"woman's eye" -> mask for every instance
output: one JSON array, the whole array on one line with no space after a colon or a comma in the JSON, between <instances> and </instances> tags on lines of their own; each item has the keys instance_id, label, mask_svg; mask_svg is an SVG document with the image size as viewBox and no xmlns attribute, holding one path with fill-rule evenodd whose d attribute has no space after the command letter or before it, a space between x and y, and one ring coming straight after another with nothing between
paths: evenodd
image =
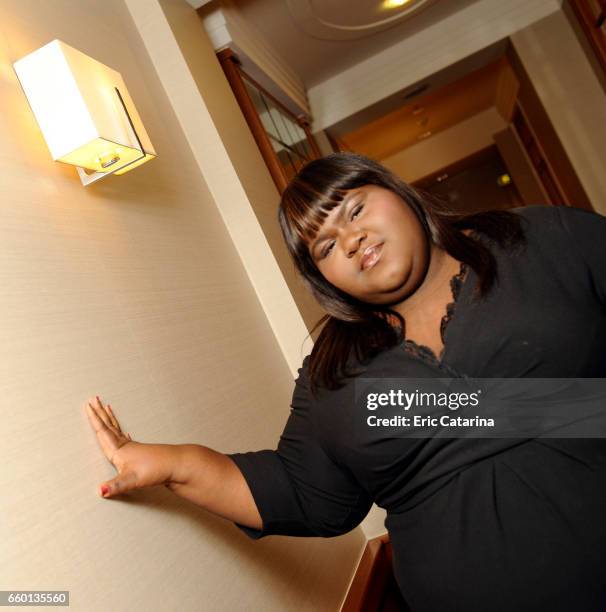
<instances>
[{"instance_id":1,"label":"woman's eye","mask_svg":"<svg viewBox=\"0 0 606 612\"><path fill-rule=\"evenodd\" d=\"M360 205L354 209L351 215L351 220L352 220L358 216L364 207L364 205ZM323 258L327 256L331 251L335 243L333 240L322 252L322 256Z\"/></svg>"},{"instance_id":2,"label":"woman's eye","mask_svg":"<svg viewBox=\"0 0 606 612\"><path fill-rule=\"evenodd\" d=\"M329 254L332 249L334 245L334 241L331 243L330 243L328 247L324 249L323 254L322 252L323 257L325 257Z\"/></svg>"},{"instance_id":3,"label":"woman's eye","mask_svg":"<svg viewBox=\"0 0 606 612\"><path fill-rule=\"evenodd\" d=\"M353 213L351 217L352 220L361 212L364 206L362 205L361 205L353 211Z\"/></svg>"}]
</instances>

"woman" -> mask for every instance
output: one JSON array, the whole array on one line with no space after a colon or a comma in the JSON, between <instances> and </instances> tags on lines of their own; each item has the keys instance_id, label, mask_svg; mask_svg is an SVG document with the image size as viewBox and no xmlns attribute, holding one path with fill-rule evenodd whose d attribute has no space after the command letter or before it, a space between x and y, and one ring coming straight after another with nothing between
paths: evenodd
<instances>
[{"instance_id":1,"label":"woman","mask_svg":"<svg viewBox=\"0 0 606 612\"><path fill-rule=\"evenodd\" d=\"M232 521L253 539L272 534L331 537L345 533L360 523L374 502L386 510L397 581L411 611L606 610L606 445L603 439L510 438L407 438L356 429L354 391L356 378L442 378L446 377L505 378L606 378L606 269L606 219L594 213L562 207L533 207L463 216L450 213L421 195L374 161L354 154L335 154L309 163L291 182L280 200L279 220L289 251L305 282L327 313L321 334L298 373L290 417L276 449L226 455L199 445L155 445L136 443L123 434L111 410L98 399L86 406L101 446L120 474L106 485L108 497L136 488L164 484L176 493Z\"/></svg>"}]
</instances>

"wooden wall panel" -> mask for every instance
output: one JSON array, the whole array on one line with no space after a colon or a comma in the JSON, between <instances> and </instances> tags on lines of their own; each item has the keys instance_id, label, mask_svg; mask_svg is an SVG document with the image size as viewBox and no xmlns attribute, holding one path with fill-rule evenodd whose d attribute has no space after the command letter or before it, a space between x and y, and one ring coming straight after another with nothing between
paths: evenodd
<instances>
[{"instance_id":1,"label":"wooden wall panel","mask_svg":"<svg viewBox=\"0 0 606 612\"><path fill-rule=\"evenodd\" d=\"M390 113L358 129L343 136L344 143L353 150L376 159L383 159L393 155L404 149L417 143L427 137L431 137L493 106L497 95L497 86L501 73L501 62L497 61L469 74L455 82L425 95L416 97L413 101Z\"/></svg>"},{"instance_id":2,"label":"wooden wall panel","mask_svg":"<svg viewBox=\"0 0 606 612\"><path fill-rule=\"evenodd\" d=\"M511 36L514 50L512 61L518 58L523 69L520 73L521 89L520 93L521 103L535 129L540 132L541 142L557 176L563 181L566 192L581 207L591 206L598 212L606 215L606 174L603 170L602 160L606 158L606 95L594 73L566 17L561 10ZM526 79L532 83L535 94L524 84ZM565 152L567 157L557 154L561 147ZM566 168L570 163L573 169L574 175ZM551 126L545 122L545 113Z\"/></svg>"}]
</instances>

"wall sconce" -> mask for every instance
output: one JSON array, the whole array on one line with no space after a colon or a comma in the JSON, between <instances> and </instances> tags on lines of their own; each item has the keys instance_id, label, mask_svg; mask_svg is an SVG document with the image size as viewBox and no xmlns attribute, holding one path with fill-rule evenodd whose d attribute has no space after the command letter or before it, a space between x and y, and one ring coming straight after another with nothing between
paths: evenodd
<instances>
[{"instance_id":1,"label":"wall sconce","mask_svg":"<svg viewBox=\"0 0 606 612\"><path fill-rule=\"evenodd\" d=\"M156 154L122 78L119 73L59 40L55 40L13 63L14 68L54 160L76 166L83 184L87 185L112 174L121 175L154 158Z\"/></svg>"}]
</instances>

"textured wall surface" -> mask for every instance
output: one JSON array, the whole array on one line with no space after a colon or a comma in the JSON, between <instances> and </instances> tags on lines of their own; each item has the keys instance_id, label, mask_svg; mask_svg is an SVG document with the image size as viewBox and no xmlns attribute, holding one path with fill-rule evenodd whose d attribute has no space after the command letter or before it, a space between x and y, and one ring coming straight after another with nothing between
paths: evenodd
<instances>
[{"instance_id":1,"label":"textured wall surface","mask_svg":"<svg viewBox=\"0 0 606 612\"><path fill-rule=\"evenodd\" d=\"M4 457L0 469L0 589L69 589L73 610L338 610L365 539L360 529L336 539L271 538L252 543L231 524L177 498L164 487L137 492L109 501L98 497L97 485L115 473L100 451L81 404L96 392L112 404L126 431L142 442L201 443L226 452L274 447L288 415L293 375L220 210L222 193L208 188L218 172L230 177L229 157L218 151L205 177L126 7L121 1L4 0L0 5L0 323L0 445ZM158 158L130 173L83 188L73 168L53 162L12 69L12 62L56 37L121 72L158 153ZM210 115L200 117L200 130L216 130Z\"/></svg>"}]
</instances>

